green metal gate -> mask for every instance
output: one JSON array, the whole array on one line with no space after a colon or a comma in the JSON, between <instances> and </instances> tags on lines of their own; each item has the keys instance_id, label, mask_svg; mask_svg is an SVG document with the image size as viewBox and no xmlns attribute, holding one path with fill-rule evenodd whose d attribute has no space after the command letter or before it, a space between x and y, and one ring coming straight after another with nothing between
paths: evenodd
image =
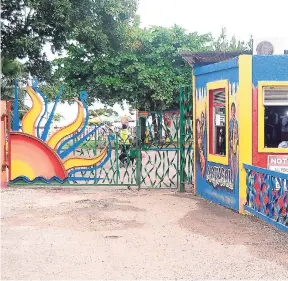
<instances>
[{"instance_id":1,"label":"green metal gate","mask_svg":"<svg viewBox=\"0 0 288 281\"><path fill-rule=\"evenodd\" d=\"M184 87L180 89L180 110L176 110L152 112L139 112L139 123L140 128L136 131L140 132L139 136L141 140L139 147L140 151L139 165L140 187L161 188L179 188L183 193L185 186L193 185L193 139L192 108L192 92L191 87Z\"/></svg>"},{"instance_id":2,"label":"green metal gate","mask_svg":"<svg viewBox=\"0 0 288 281\"><path fill-rule=\"evenodd\" d=\"M72 169L69 174L74 175L74 180L70 180L69 184L75 184L107 186L119 186L123 185L128 186L139 186L138 174L139 170L139 157L136 157L136 164L135 166L128 162L126 166L121 166L121 162L119 159L121 152L121 142L119 133L115 132L104 126L103 126L91 134L83 144L74 151L73 152L74 156L95 157L101 154L101 151L108 147L108 152L106 156L103 160L100 165L84 169ZM139 148L137 147L133 148L139 155ZM70 144L72 145L79 140L77 138Z\"/></svg>"},{"instance_id":3,"label":"green metal gate","mask_svg":"<svg viewBox=\"0 0 288 281\"><path fill-rule=\"evenodd\" d=\"M186 185L193 185L193 144L192 111L192 94L191 87L184 87L180 89L180 108L175 110L161 111L139 111L134 134L134 145L129 148L133 152L135 159L135 166L128 161L127 165L122 166L119 157L121 153L121 140L119 132L113 132L105 127L97 130L73 153L78 156L89 156L93 157L99 154L104 147L111 146L111 149L105 164L100 166L96 169L85 170L74 173L76 179L69 184L101 185L118 186L137 186L140 188L178 188L183 192Z\"/></svg>"},{"instance_id":4,"label":"green metal gate","mask_svg":"<svg viewBox=\"0 0 288 281\"><path fill-rule=\"evenodd\" d=\"M179 111L169 111L165 112L161 111L162 112L139 112L139 120L141 136L140 152L140 187L161 188L177 188L179 185L179 151L179 139L180 133L179 126L180 122Z\"/></svg>"},{"instance_id":5,"label":"green metal gate","mask_svg":"<svg viewBox=\"0 0 288 281\"><path fill-rule=\"evenodd\" d=\"M85 121L85 125L78 130L62 139L60 144L55 148L53 153L58 155L56 161L64 163L77 160L78 165L67 165L67 175L64 179L57 176L46 178L40 174L33 179L29 179L24 174L10 180L10 184L21 185L33 184L40 185L69 185L134 186L145 188L179 188L183 192L186 184L192 184L193 179L192 120L192 98L191 87L183 87L180 91L180 109L163 111L138 112L135 132L133 133L134 139L128 150L128 157L124 166L120 160L123 150L123 143L118 132L103 124L97 124L93 126L87 126L88 120L87 114ZM13 141L22 138L32 138L20 132L18 128L14 128L10 135ZM37 139L33 136L33 141L43 141L43 134L39 133L39 123L37 129ZM80 98L88 114L88 109L85 103L86 91ZM135 160L135 164L130 161L132 153ZM36 96L37 84L34 88ZM85 165L81 165L81 161L85 161Z\"/></svg>"},{"instance_id":6,"label":"green metal gate","mask_svg":"<svg viewBox=\"0 0 288 281\"><path fill-rule=\"evenodd\" d=\"M187 185L189 190L193 184L194 161L193 140L193 118L192 95L192 86L187 86L180 89L180 190L182 193Z\"/></svg>"}]
</instances>

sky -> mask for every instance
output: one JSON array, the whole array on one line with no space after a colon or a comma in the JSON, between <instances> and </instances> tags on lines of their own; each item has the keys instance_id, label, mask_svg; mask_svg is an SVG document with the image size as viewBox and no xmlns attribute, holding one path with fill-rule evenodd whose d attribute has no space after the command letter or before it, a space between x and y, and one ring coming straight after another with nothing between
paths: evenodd
<instances>
[{"instance_id":1,"label":"sky","mask_svg":"<svg viewBox=\"0 0 288 281\"><path fill-rule=\"evenodd\" d=\"M140 0L137 14L140 15L141 23L141 27L147 27L153 25L158 25L166 27L172 26L176 24L184 28L189 32L210 33L215 37L219 35L222 27L226 27L229 38L235 35L237 39L246 40L252 35L255 40L258 38L270 40L277 38L285 38L285 49L288 49L287 14L287 0L273 0L275 1L266 0L197 0ZM66 117L59 124L64 125L74 120L76 111L67 104L59 106L57 111ZM123 111L119 105L115 105L114 110L118 112L120 116L128 113L128 106ZM53 59L53 55L49 52L49 48L45 48L49 58ZM97 102L93 107L98 108L103 106Z\"/></svg>"},{"instance_id":2,"label":"sky","mask_svg":"<svg viewBox=\"0 0 288 281\"><path fill-rule=\"evenodd\" d=\"M251 34L255 37L276 37L285 35L288 36L287 27L287 0L240 0L176 0L140 0L138 12L141 18L141 24L143 28L150 25L161 25L167 27L171 26L175 24L179 25L191 32L196 30L200 33L206 33L210 32L215 36L219 35L222 26L227 28L229 36L235 35L238 39L248 40Z\"/></svg>"}]
</instances>

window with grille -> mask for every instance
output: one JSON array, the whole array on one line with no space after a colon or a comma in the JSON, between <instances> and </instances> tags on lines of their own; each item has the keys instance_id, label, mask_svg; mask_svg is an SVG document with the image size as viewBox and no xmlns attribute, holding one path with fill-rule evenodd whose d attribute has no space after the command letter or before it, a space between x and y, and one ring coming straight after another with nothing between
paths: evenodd
<instances>
[{"instance_id":1,"label":"window with grille","mask_svg":"<svg viewBox=\"0 0 288 281\"><path fill-rule=\"evenodd\" d=\"M209 114L210 118L209 123L209 132L210 136L209 143L209 153L211 154L225 156L226 154L226 130L227 122L225 112L226 114L226 98L225 89L218 89L216 90L211 90L209 93Z\"/></svg>"},{"instance_id":2,"label":"window with grille","mask_svg":"<svg viewBox=\"0 0 288 281\"><path fill-rule=\"evenodd\" d=\"M288 88L264 88L264 97L263 95L264 102L264 106L288 106Z\"/></svg>"}]
</instances>

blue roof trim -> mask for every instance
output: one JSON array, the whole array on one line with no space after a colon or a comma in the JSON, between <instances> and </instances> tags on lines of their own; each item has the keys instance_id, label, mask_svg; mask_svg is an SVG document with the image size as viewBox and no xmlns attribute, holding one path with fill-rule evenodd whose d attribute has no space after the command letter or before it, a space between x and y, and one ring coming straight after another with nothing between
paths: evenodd
<instances>
[{"instance_id":1,"label":"blue roof trim","mask_svg":"<svg viewBox=\"0 0 288 281\"><path fill-rule=\"evenodd\" d=\"M238 57L230 60L217 63L211 64L205 66L195 67L194 70L194 75L196 76L214 72L225 70L238 67Z\"/></svg>"}]
</instances>

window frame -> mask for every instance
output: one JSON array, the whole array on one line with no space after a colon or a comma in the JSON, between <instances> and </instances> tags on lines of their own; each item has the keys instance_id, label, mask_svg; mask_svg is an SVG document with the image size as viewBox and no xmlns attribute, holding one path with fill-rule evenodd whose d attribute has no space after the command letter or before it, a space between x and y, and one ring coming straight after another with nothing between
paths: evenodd
<instances>
[{"instance_id":1,"label":"window frame","mask_svg":"<svg viewBox=\"0 0 288 281\"><path fill-rule=\"evenodd\" d=\"M208 150L207 148L208 161L224 165L228 165L228 156L229 150L228 152L229 142L229 84L228 80L217 80L219 81L211 82L207 83L206 87L207 87L208 102L207 135L207 144ZM210 112L211 104L210 93L220 91L220 90L224 90L225 96L225 125L226 129L225 142L225 155L221 155L213 154L210 153L211 149L210 144L210 120L213 120L213 114L211 117L211 110ZM213 136L214 132L212 132L211 136Z\"/></svg>"},{"instance_id":2,"label":"window frame","mask_svg":"<svg viewBox=\"0 0 288 281\"><path fill-rule=\"evenodd\" d=\"M265 142L264 138L265 130L265 123L264 119L265 115L264 96L264 92L265 88L273 87L278 88L287 88L288 90L288 81L259 81L258 84L258 152L261 153L287 153L287 149L285 148L265 148ZM262 138L259 136L263 136Z\"/></svg>"}]
</instances>

